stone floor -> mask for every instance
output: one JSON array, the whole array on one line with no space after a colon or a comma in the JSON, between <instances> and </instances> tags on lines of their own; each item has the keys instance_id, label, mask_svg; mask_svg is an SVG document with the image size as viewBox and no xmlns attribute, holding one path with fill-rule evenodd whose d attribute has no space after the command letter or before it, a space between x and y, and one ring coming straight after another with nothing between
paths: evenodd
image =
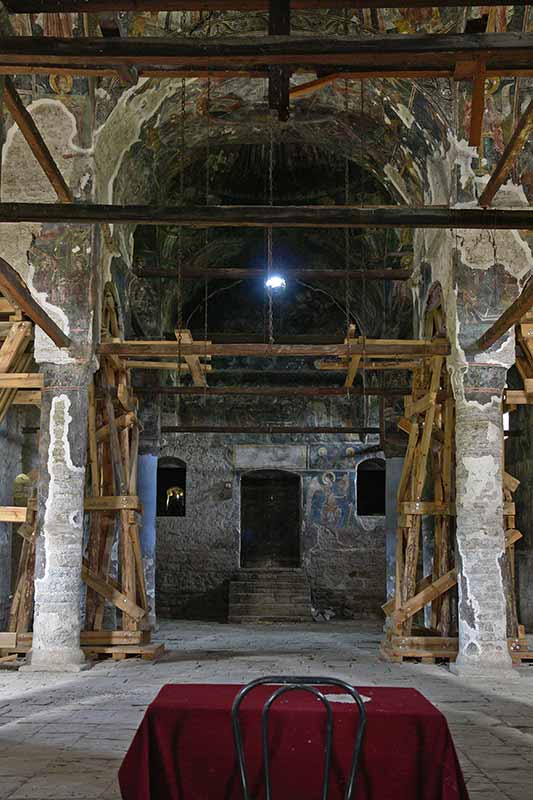
<instances>
[{"instance_id":1,"label":"stone floor","mask_svg":"<svg viewBox=\"0 0 533 800\"><path fill-rule=\"evenodd\" d=\"M380 634L378 624L338 622L289 626L236 626L173 621L162 623L158 636L165 641L170 652L159 664L134 660L98 662L91 670L73 676L0 671L0 800L118 800L120 796L116 782L117 769L149 702L163 684L170 682L242 682L267 673L327 674L344 678L358 685L410 686L418 689L444 712L451 726L472 800L527 800L533 796L533 666L517 669L515 681L468 683L451 675L445 667L416 664L393 665L379 662L377 653Z\"/></svg>"}]
</instances>

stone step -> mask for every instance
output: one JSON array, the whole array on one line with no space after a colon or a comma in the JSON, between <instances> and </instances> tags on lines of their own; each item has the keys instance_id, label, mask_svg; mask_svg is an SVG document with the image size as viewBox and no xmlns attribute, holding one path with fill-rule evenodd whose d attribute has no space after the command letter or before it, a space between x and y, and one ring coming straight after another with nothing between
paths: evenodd
<instances>
[{"instance_id":1,"label":"stone step","mask_svg":"<svg viewBox=\"0 0 533 800\"><path fill-rule=\"evenodd\" d=\"M259 609L251 608L246 604L232 604L231 609L231 615L240 617L244 615L259 616L278 616L281 618L289 618L295 615L305 616L309 619L311 616L309 608L306 604L274 605L263 606L260 610L260 614L258 614Z\"/></svg>"},{"instance_id":2,"label":"stone step","mask_svg":"<svg viewBox=\"0 0 533 800\"><path fill-rule=\"evenodd\" d=\"M276 617L256 616L245 616L236 617L228 616L228 622L232 624L248 624L252 625L265 624L289 624L308 623L311 619L310 614L309 616L301 617L294 616L289 619Z\"/></svg>"},{"instance_id":3,"label":"stone step","mask_svg":"<svg viewBox=\"0 0 533 800\"><path fill-rule=\"evenodd\" d=\"M235 574L234 579L230 582L229 597L229 611L228 618L230 622L246 622L250 623L265 622L308 622L311 618L310 588L306 573L300 568L289 569L283 568L274 569L244 569Z\"/></svg>"},{"instance_id":4,"label":"stone step","mask_svg":"<svg viewBox=\"0 0 533 800\"><path fill-rule=\"evenodd\" d=\"M308 587L308 581L304 579L300 580L280 580L270 579L268 580L247 580L231 581L231 584L248 589L253 590L260 588L267 588L272 587L281 588Z\"/></svg>"}]
</instances>

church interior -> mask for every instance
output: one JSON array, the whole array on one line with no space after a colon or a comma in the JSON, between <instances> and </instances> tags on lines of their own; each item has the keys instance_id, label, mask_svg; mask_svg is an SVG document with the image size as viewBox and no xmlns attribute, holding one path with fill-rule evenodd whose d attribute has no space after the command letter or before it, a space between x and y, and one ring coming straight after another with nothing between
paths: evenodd
<instances>
[{"instance_id":1,"label":"church interior","mask_svg":"<svg viewBox=\"0 0 533 800\"><path fill-rule=\"evenodd\" d=\"M533 781L533 324L533 13L528 3L477 5L461 0L253 0L1 0L0 13L0 800L327 800L527 800Z\"/></svg>"}]
</instances>

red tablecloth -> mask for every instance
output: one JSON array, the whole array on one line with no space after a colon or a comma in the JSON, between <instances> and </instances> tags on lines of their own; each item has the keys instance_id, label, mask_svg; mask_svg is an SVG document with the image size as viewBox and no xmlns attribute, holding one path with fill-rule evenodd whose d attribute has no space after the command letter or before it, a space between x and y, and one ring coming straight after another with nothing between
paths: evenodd
<instances>
[{"instance_id":1,"label":"red tablecloth","mask_svg":"<svg viewBox=\"0 0 533 800\"><path fill-rule=\"evenodd\" d=\"M149 707L120 768L119 781L124 800L242 800L232 733L230 709L239 685L165 685ZM354 800L469 800L445 717L415 689L357 687L361 693L371 698L365 705L368 721L358 774ZM271 770L274 800L319 800L321 793L325 710L318 700L307 693L294 691L277 700L270 712ZM250 787L256 800L264 799L261 776L261 742L260 709L273 687L263 686L252 690L240 708ZM329 800L342 800L345 778L348 773L358 716L354 703L332 703L334 711L334 741ZM328 686L326 694L338 691Z\"/></svg>"}]
</instances>

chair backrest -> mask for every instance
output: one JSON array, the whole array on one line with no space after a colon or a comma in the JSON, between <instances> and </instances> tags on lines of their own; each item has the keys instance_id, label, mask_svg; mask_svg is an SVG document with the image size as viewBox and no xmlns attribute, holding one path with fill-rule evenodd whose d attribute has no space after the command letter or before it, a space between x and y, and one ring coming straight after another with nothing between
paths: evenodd
<instances>
[{"instance_id":1,"label":"chair backrest","mask_svg":"<svg viewBox=\"0 0 533 800\"><path fill-rule=\"evenodd\" d=\"M232 708L232 726L238 761L240 777L244 800L253 800L250 794L247 776L239 712L241 704L247 694L257 687L263 685L279 685L264 703L262 713L262 750L266 800L272 800L272 791L270 771L270 761L268 743L268 721L270 708L279 697L293 690L307 691L322 702L326 710L326 735L322 792L322 800L328 800L333 730L333 713L329 699L316 687L333 686L340 688L354 699L359 711L359 722L355 738L350 771L343 800L351 800L355 785L358 765L366 723L366 714L363 700L355 688L346 682L336 678L322 677L267 676L253 681L242 688L235 698Z\"/></svg>"}]
</instances>

